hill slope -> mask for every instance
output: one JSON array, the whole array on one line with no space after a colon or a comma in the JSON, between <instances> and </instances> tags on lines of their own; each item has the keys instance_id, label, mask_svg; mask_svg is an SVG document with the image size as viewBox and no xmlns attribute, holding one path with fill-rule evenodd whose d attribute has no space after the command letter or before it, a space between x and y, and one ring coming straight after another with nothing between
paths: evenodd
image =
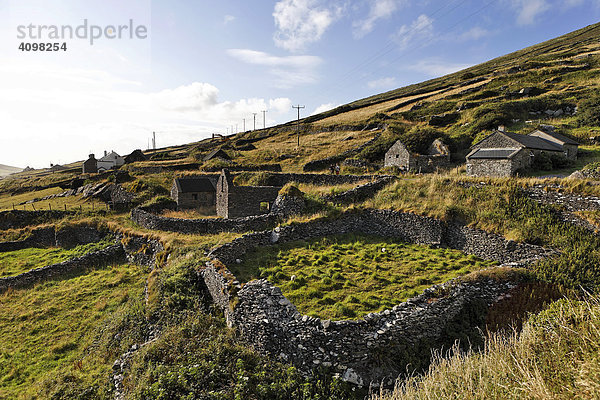
<instances>
[{"instance_id":1,"label":"hill slope","mask_svg":"<svg viewBox=\"0 0 600 400\"><path fill-rule=\"evenodd\" d=\"M379 163L390 144L400 138L411 143L417 149L433 137L440 137L450 145L456 162L461 162L472 142L501 124L518 133L528 133L541 124L554 124L559 132L575 138L583 144L600 135L600 41L600 24L595 24L552 40L520 50L458 72L365 98L301 120L300 143L298 148L295 121L269 128L241 133L224 138L207 139L200 142L157 150L149 164L177 164L183 161L201 163L204 156L215 148L223 147L238 165L280 164L284 171L301 171L308 162L327 159L319 168L326 168L332 162L339 162L349 158L362 162ZM213 162L207 166L216 169L220 166Z\"/></svg>"},{"instance_id":2,"label":"hill slope","mask_svg":"<svg viewBox=\"0 0 600 400\"><path fill-rule=\"evenodd\" d=\"M6 165L0 164L0 178L2 178L13 173L17 173L22 171L23 169L21 168L8 166Z\"/></svg>"}]
</instances>

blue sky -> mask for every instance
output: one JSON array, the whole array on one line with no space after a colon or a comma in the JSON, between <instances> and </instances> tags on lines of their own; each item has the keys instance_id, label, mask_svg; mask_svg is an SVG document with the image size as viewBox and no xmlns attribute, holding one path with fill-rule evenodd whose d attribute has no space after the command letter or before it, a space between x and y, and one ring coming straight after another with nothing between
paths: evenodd
<instances>
[{"instance_id":1,"label":"blue sky","mask_svg":"<svg viewBox=\"0 0 600 400\"><path fill-rule=\"evenodd\" d=\"M304 104L303 116L381 92L446 74L598 22L600 0L447 0L339 0L223 1L94 0L0 0L0 94L0 164L41 167L84 159L90 151L100 155L104 149L126 154L137 148L145 149L152 131L157 131L157 146L187 143L207 137L212 133L229 133L246 129L253 129L255 112L257 129L263 126L262 111L267 110L265 123L269 126L296 118L292 104ZM146 37L98 38L92 46L87 38L50 38L47 27L42 38L17 38L18 26L81 26L85 21L102 29L127 24L148 28ZM17 49L22 42L67 42L67 52L24 52Z\"/></svg>"}]
</instances>

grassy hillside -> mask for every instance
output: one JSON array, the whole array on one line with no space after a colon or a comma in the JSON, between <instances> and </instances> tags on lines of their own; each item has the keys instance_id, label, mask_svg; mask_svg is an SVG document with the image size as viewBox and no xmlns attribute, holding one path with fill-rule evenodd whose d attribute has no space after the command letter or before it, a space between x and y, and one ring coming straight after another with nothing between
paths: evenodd
<instances>
[{"instance_id":1,"label":"grassy hillside","mask_svg":"<svg viewBox=\"0 0 600 400\"><path fill-rule=\"evenodd\" d=\"M22 168L8 166L6 165L0 164L0 179L10 174L17 173L22 171Z\"/></svg>"},{"instance_id":2,"label":"grassy hillside","mask_svg":"<svg viewBox=\"0 0 600 400\"><path fill-rule=\"evenodd\" d=\"M161 149L149 152L150 160L136 165L170 167L187 162L189 169L217 170L221 166L278 164L286 171L300 171L307 162L334 156L359 159L381 164L384 153L394 141L400 138L417 150L425 143L439 136L450 145L454 161L460 164L471 144L499 126L504 125L510 130L526 134L541 124L552 124L562 133L572 137L584 144L590 144L590 138L600 136L600 96L598 92L600 85L600 24L595 24L563 36L495 59L459 72L361 99L326 112L305 118L300 121L300 146L298 148L295 121L269 128L246 132L224 138L213 138L190 144ZM233 159L229 162L203 161L203 157L215 148L223 148ZM350 151L372 140L376 138L361 152ZM346 171L353 172L353 168L345 167Z\"/></svg>"},{"instance_id":3,"label":"grassy hillside","mask_svg":"<svg viewBox=\"0 0 600 400\"><path fill-rule=\"evenodd\" d=\"M600 305L598 297L592 297L584 301L560 301L552 305L549 309L534 317L526 324L522 332L505 335L498 333L487 339L485 351L481 354L456 352L451 358L439 357L424 376L416 376L400 383L393 393L384 392L371 398L374 400L491 399L596 399L600 392Z\"/></svg>"},{"instance_id":4,"label":"grassy hillside","mask_svg":"<svg viewBox=\"0 0 600 400\"><path fill-rule=\"evenodd\" d=\"M191 235L153 231L134 225L127 211L109 211L96 200L72 197L32 203L39 209L81 208L81 212L64 218L162 238L170 256L151 271L128 265L110 266L0 295L0 398L113 399L112 362L134 345L145 345L131 356L123 384L130 399L340 399L365 397L322 370L307 378L290 366L257 354L226 325L220 310L210 304L197 277L211 248L240 237L242 233ZM522 134L545 122L587 144L575 169L600 159L600 148L589 140L600 132L600 23L451 75L366 98L302 120L299 148L294 124L150 151L150 160L122 167L131 175L121 185L141 203L168 194L174 176L216 170L224 166L249 168L278 163L284 171L301 171L307 162L328 158L337 162L348 158L356 160L355 166L343 166L343 172L382 171L377 164L392 143L400 138L416 150L439 136L449 143L457 164L471 143L501 123ZM439 174L405 175L364 202L346 207L393 209L449 220L454 220L517 240L554 248L561 254L536 264L527 274L539 285L510 304L521 314L539 310L549 298L555 299L558 293L581 293L581 287L594 293L600 288L600 240L597 234L563 220L559 208L534 202L521 190L537 184L578 194L600 196L600 188L594 180L467 179L459 167ZM411 246L377 238L351 237L316 241L260 250L239 266L242 281L263 276L276 283L308 314L350 319L394 304L430 285L486 266L471 257L441 249ZM532 317L521 334L488 337L488 349L482 354L458 354L450 360L440 359L425 377L411 377L391 398L598 398L598 299L585 303L561 301L542 314ZM76 169L55 173L45 170L23 172L0 181L0 210L63 191L55 186L79 175ZM335 218L345 208L327 203L319 195L338 193L354 185L324 186L300 185L310 202L307 212L282 224L322 217ZM1 275L8 275L75 254L29 249L0 255ZM220 146L233 160L203 162L203 157ZM235 180L239 183L262 183L267 174L245 172ZM32 227L0 232L3 241L24 237ZM496 314L495 327L514 320L514 309ZM116 176L83 176L85 183L116 181ZM579 214L590 221L600 224L599 211L586 211ZM197 212L167 212L167 216L198 216ZM30 202L17 208L33 209Z\"/></svg>"}]
</instances>

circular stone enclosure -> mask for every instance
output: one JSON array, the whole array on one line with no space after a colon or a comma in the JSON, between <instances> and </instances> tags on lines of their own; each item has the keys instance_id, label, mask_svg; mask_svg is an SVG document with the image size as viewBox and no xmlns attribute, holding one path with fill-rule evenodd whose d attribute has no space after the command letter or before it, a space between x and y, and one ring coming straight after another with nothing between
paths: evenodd
<instances>
[{"instance_id":1,"label":"circular stone enclosure","mask_svg":"<svg viewBox=\"0 0 600 400\"><path fill-rule=\"evenodd\" d=\"M243 283L256 279L264 278L281 289L283 294L294 304L300 313L320 318L338 320L360 318L369 313L381 312L421 293L429 287L478 270L495 266L497 262L483 260L476 256L466 254L458 250L408 243L393 239L361 234L346 234L296 241L255 248L247 252L240 263L232 264L228 269Z\"/></svg>"}]
</instances>

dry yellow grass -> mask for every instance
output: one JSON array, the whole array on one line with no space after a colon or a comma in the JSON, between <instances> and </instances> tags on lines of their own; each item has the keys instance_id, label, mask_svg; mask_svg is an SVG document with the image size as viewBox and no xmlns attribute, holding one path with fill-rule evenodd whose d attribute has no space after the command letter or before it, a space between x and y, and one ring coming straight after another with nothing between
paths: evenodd
<instances>
[{"instance_id":1,"label":"dry yellow grass","mask_svg":"<svg viewBox=\"0 0 600 400\"><path fill-rule=\"evenodd\" d=\"M296 185L301 192L311 195L321 196L337 194L347 191L353 188L368 182L369 181L365 180L350 184L345 184L328 186L324 186L305 184L300 184Z\"/></svg>"},{"instance_id":2,"label":"dry yellow grass","mask_svg":"<svg viewBox=\"0 0 600 400\"><path fill-rule=\"evenodd\" d=\"M309 133L301 131L300 140L300 148L297 147L297 134L293 131L286 135L282 134L255 143L256 150L244 152L235 160L240 164L251 164L276 162L280 163L284 172L301 170L301 166L307 162L332 156L357 147L373 138L377 132L373 131L344 131Z\"/></svg>"},{"instance_id":3,"label":"dry yellow grass","mask_svg":"<svg viewBox=\"0 0 600 400\"><path fill-rule=\"evenodd\" d=\"M430 96L424 101L433 101L442 99L467 89L479 87L489 83L492 79L487 80L469 85L455 88L449 90L445 89L437 90L424 94L404 97L379 103L366 107L332 116L315 122L315 126L325 126L337 124L350 124L364 121L371 117L377 113L383 112L404 102L419 98L425 95ZM396 112L408 111L415 104L411 104L393 111Z\"/></svg>"},{"instance_id":4,"label":"dry yellow grass","mask_svg":"<svg viewBox=\"0 0 600 400\"><path fill-rule=\"evenodd\" d=\"M594 297L584 302L559 301L548 310L530 320L521 333L512 333L508 337L495 333L488 339L484 353L461 353L455 348L452 357L446 358L438 354L429 370L422 376L414 376L400 382L392 393L382 392L373 396L371 400L439 399L600 399L600 307L598 298Z\"/></svg>"},{"instance_id":5,"label":"dry yellow grass","mask_svg":"<svg viewBox=\"0 0 600 400\"><path fill-rule=\"evenodd\" d=\"M88 211L93 210L106 209L106 204L94 199L83 199L81 195L75 196L63 197L40 201L36 201L30 204L19 205L19 203L42 198L46 196L63 192L63 189L57 188L44 189L46 190L30 192L13 196L5 195L0 196L0 211L13 210L13 203L16 210L46 210L50 209L55 210L65 210L65 205L67 210L83 210Z\"/></svg>"}]
</instances>

